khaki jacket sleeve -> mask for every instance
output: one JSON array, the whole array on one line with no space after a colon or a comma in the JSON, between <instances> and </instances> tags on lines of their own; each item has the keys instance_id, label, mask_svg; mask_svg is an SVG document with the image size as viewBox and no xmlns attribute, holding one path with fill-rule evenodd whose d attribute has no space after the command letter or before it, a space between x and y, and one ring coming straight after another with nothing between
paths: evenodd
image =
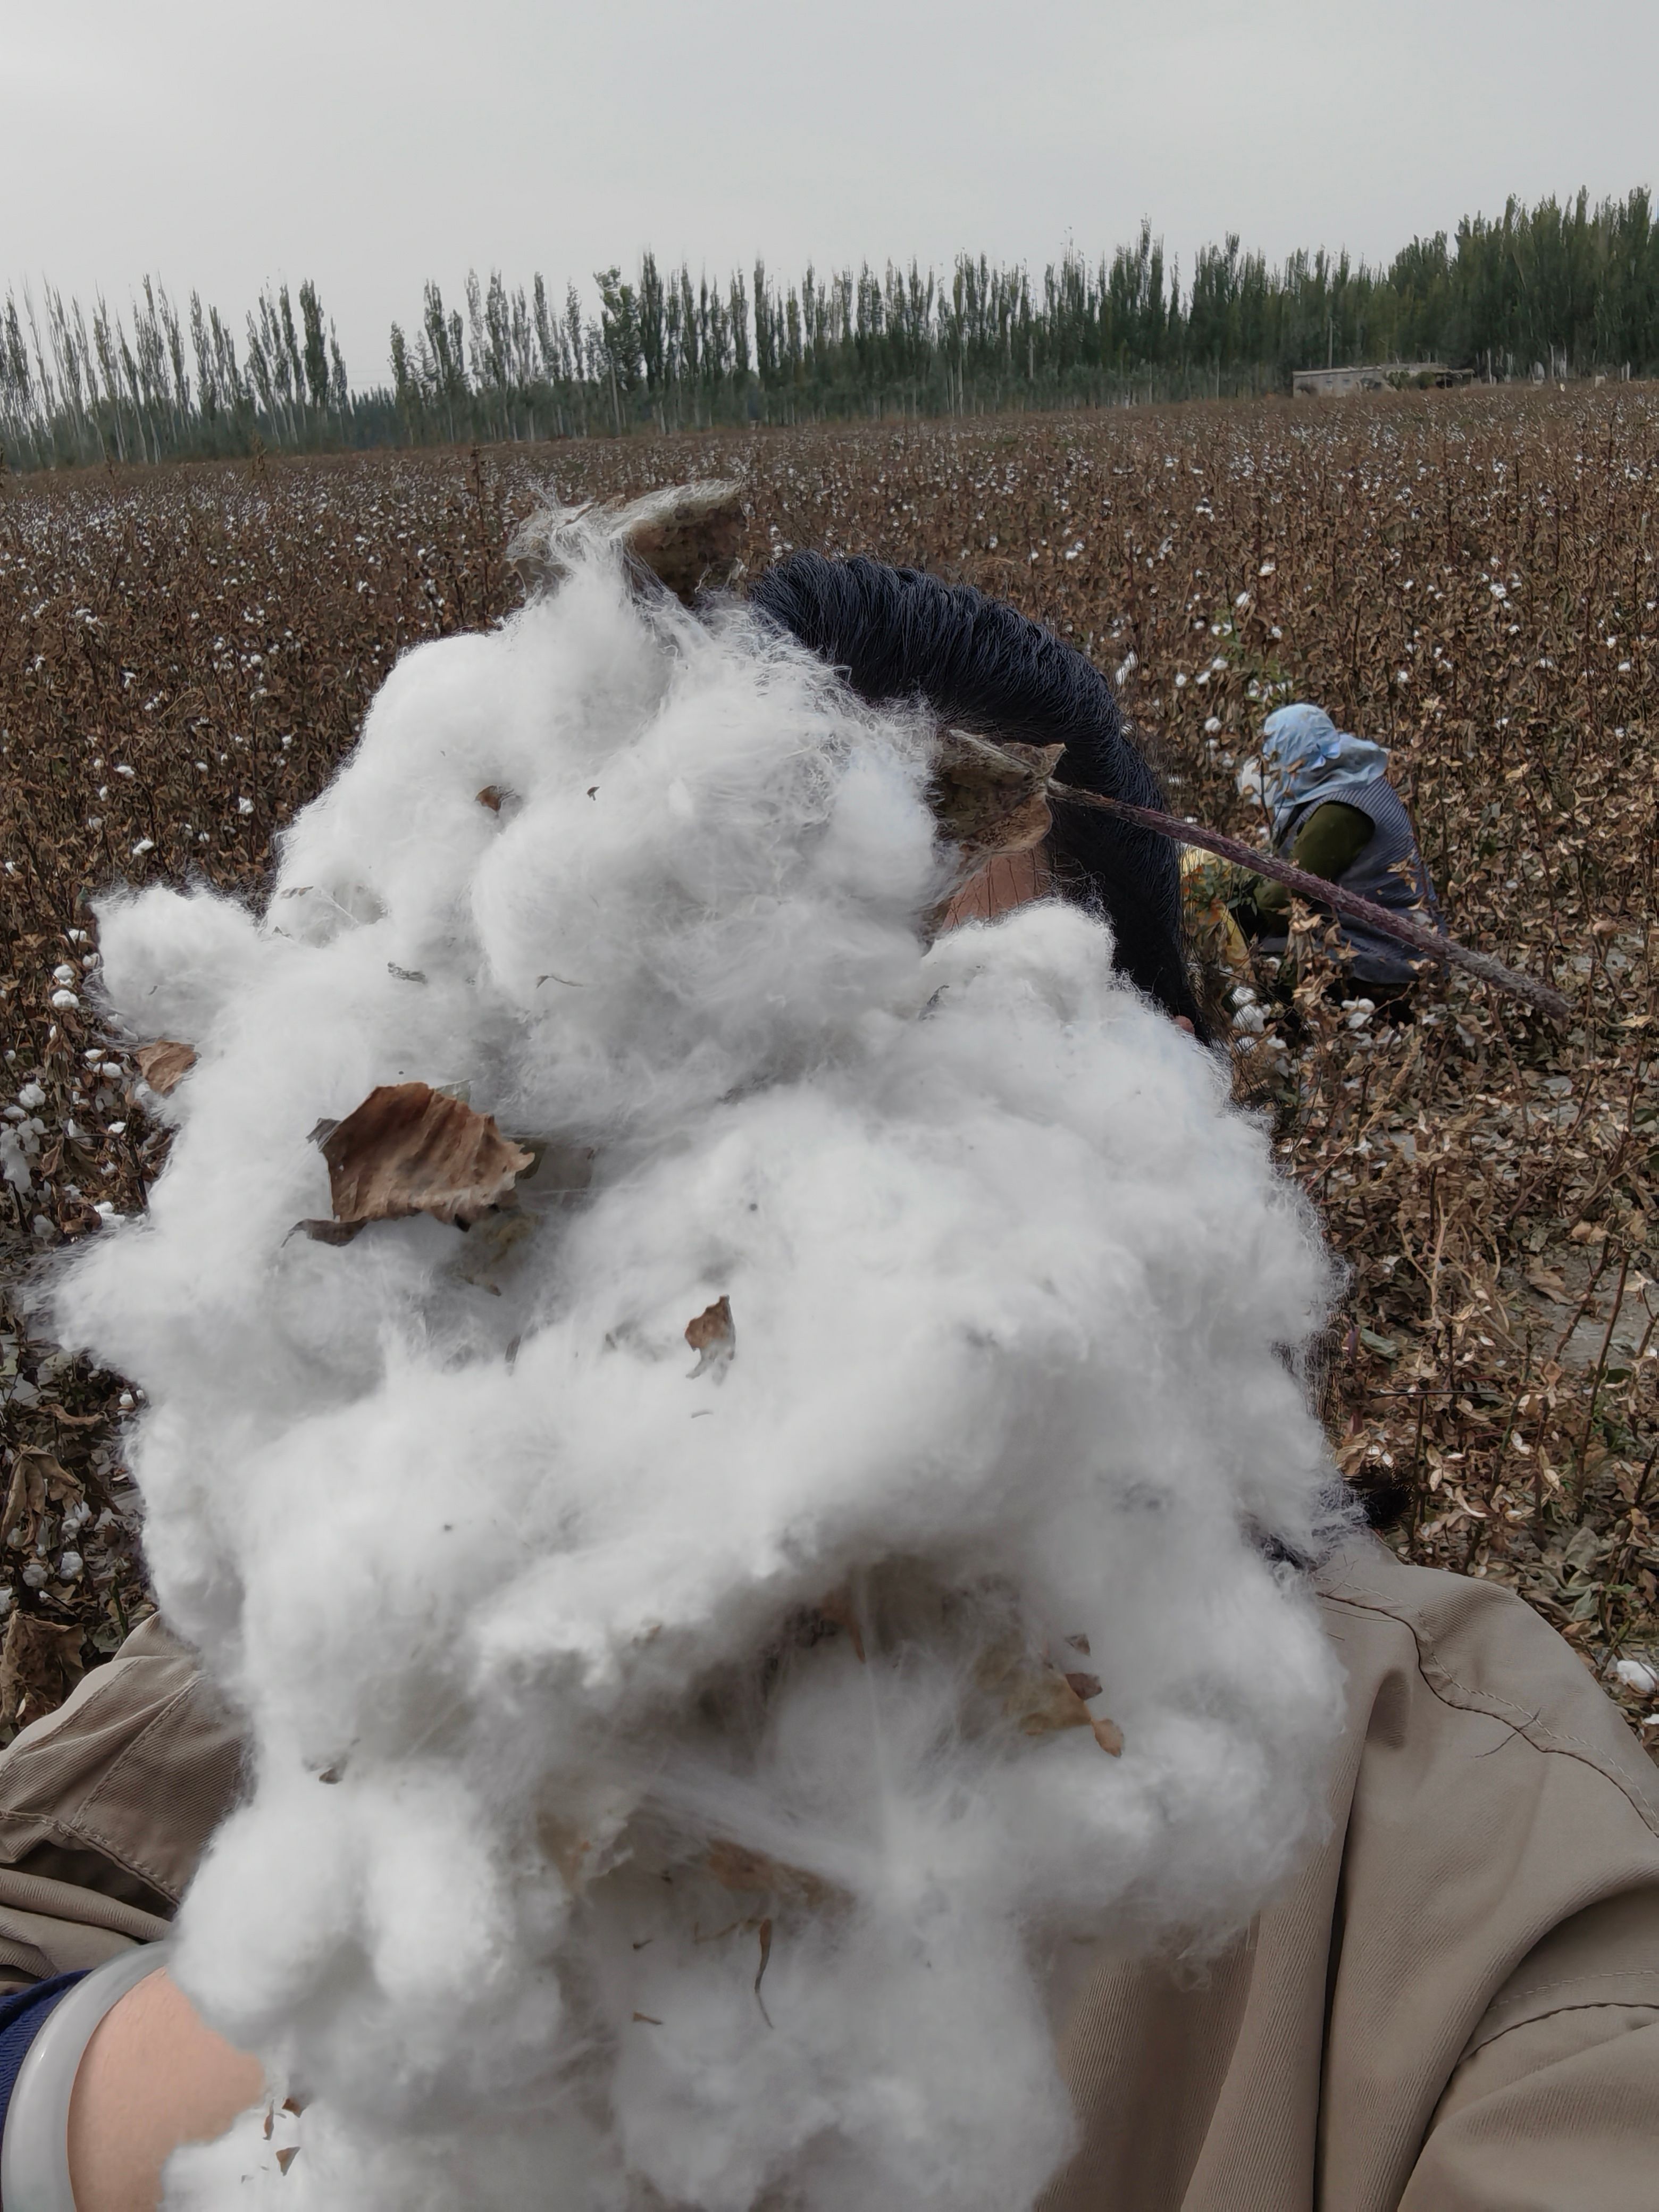
<instances>
[{"instance_id":1,"label":"khaki jacket sleeve","mask_svg":"<svg viewBox=\"0 0 1659 2212\"><path fill-rule=\"evenodd\" d=\"M1347 1621L1362 1642L1392 1626L1410 1632L1417 1664L1377 1677L1349 1820L1334 1940L1322 2100L1320 2203L1397 2205L1406 2212L1659 2212L1659 1778L1617 1711L1559 1638L1514 1598L1492 1588L1383 1563L1370 1553L1327 1589L1327 1607L1339 1646Z\"/></svg>"},{"instance_id":2,"label":"khaki jacket sleeve","mask_svg":"<svg viewBox=\"0 0 1659 2212\"><path fill-rule=\"evenodd\" d=\"M1539 1944L1489 2007L1444 2093L1401 2207L1407 2212L1515 2212L1594 2203L1607 2207L1659 2204L1659 1888L1628 1893L1573 1917Z\"/></svg>"},{"instance_id":3,"label":"khaki jacket sleeve","mask_svg":"<svg viewBox=\"0 0 1659 2212\"><path fill-rule=\"evenodd\" d=\"M1404 1565L1372 1539L1355 1540L1317 1577L1323 1625L1346 1674L1348 1728L1332 1773L1328 1835L1245 1936L1200 1974L1162 1961L1080 1960L1055 2007L1079 2120L1079 2150L1044 2199L1044 2212L1659 2212L1659 1778L1619 1712L1565 1642L1517 1599L1491 1584Z\"/></svg>"},{"instance_id":4,"label":"khaki jacket sleeve","mask_svg":"<svg viewBox=\"0 0 1659 2212\"><path fill-rule=\"evenodd\" d=\"M0 1756L0 1993L55 1973L90 1967L121 1949L163 1936L208 1838L234 1799L243 1751L237 1722L203 1679L194 1654L153 1617L138 1626L113 1659L86 1675L65 1705L25 1729Z\"/></svg>"}]
</instances>

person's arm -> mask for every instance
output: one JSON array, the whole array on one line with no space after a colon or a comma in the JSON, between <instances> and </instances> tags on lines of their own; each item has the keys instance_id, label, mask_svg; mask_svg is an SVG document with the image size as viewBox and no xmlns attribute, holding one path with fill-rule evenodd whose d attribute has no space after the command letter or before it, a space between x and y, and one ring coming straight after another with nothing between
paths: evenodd
<instances>
[{"instance_id":1,"label":"person's arm","mask_svg":"<svg viewBox=\"0 0 1659 2212\"><path fill-rule=\"evenodd\" d=\"M1353 863L1374 834L1374 825L1365 813L1341 801L1330 800L1315 808L1301 826L1285 858L1295 866L1325 881L1335 882ZM1288 912L1292 893L1279 882L1254 878L1250 901L1259 916L1281 917Z\"/></svg>"},{"instance_id":2,"label":"person's arm","mask_svg":"<svg viewBox=\"0 0 1659 2212\"><path fill-rule=\"evenodd\" d=\"M76 2212L153 2212L161 2201L161 2177L167 2158L182 2143L212 2141L264 2094L264 2074L259 2063L210 2031L165 1970L158 1970L123 1996L95 2029L79 2064L69 2110L69 2160Z\"/></svg>"}]
</instances>

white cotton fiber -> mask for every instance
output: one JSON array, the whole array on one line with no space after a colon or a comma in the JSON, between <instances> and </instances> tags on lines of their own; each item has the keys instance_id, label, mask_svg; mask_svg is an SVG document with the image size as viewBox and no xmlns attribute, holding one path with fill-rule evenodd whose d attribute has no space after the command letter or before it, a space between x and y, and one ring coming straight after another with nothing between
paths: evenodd
<instances>
[{"instance_id":1,"label":"white cotton fiber","mask_svg":"<svg viewBox=\"0 0 1659 2212\"><path fill-rule=\"evenodd\" d=\"M1206 1947L1243 1923L1315 1830L1339 1711L1335 1669L1295 1575L1271 1559L1316 1542L1325 1455L1292 1370L1328 1291L1310 1220L1206 1054L1118 981L1099 923L1052 902L927 944L919 924L949 879L926 801L929 728L860 707L830 674L733 609L702 621L631 586L614 543L563 522L561 585L494 633L423 646L391 676L339 780L294 826L265 915L159 890L106 905L101 940L113 1013L134 1039L178 1034L199 1057L168 1103L179 1134L146 1218L97 1239L64 1285L64 1324L149 1393L135 1447L161 1602L248 1716L252 1781L185 1900L176 1971L206 2014L304 2107L286 2174L255 2123L175 2162L169 2204L583 2212L1018 2212L1067 2153L1072 2122L1053 2055L1048 1962L1078 1944ZM374 1223L344 1247L289 1234L331 1205L315 1124L347 1116L378 1085L456 1086L509 1138L547 1149L508 1206L464 1233L428 1217ZM686 1324L726 1297L736 1343L694 1355Z\"/></svg>"}]
</instances>

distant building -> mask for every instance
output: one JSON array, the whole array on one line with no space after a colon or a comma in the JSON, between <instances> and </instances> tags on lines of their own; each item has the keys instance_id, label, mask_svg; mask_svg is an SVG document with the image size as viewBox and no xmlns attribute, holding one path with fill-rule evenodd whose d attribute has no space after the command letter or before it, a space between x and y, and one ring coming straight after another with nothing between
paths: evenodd
<instances>
[{"instance_id":1,"label":"distant building","mask_svg":"<svg viewBox=\"0 0 1659 2212\"><path fill-rule=\"evenodd\" d=\"M1437 362L1415 362L1306 370L1292 372L1293 396L1340 396L1353 392L1446 386L1469 380L1473 370L1454 369Z\"/></svg>"}]
</instances>

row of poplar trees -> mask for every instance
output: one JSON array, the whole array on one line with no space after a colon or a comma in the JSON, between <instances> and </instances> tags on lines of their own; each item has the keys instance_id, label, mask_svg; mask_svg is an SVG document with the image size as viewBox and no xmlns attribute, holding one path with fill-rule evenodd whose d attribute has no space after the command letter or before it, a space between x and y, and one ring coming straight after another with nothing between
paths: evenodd
<instances>
[{"instance_id":1,"label":"row of poplar trees","mask_svg":"<svg viewBox=\"0 0 1659 2212\"><path fill-rule=\"evenodd\" d=\"M775 280L763 264L719 280L661 267L648 252L630 279L613 266L556 304L539 274L527 289L469 276L462 307L428 283L418 320L391 329L389 382L355 392L314 285L264 289L239 336L193 293L184 313L148 278L125 317L98 300L89 315L57 293L9 295L0 318L0 444L14 466L161 459L187 453L557 437L737 422L978 412L1287 389L1294 368L1362 362L1437 361L1494 378L1659 372L1659 225L1647 190L1616 200L1519 203L1404 247L1385 267L1310 252L1273 266L1234 237L1200 251L1186 282L1150 231L1097 261L1070 252L1041 274L963 254L945 276L911 264Z\"/></svg>"}]
</instances>

